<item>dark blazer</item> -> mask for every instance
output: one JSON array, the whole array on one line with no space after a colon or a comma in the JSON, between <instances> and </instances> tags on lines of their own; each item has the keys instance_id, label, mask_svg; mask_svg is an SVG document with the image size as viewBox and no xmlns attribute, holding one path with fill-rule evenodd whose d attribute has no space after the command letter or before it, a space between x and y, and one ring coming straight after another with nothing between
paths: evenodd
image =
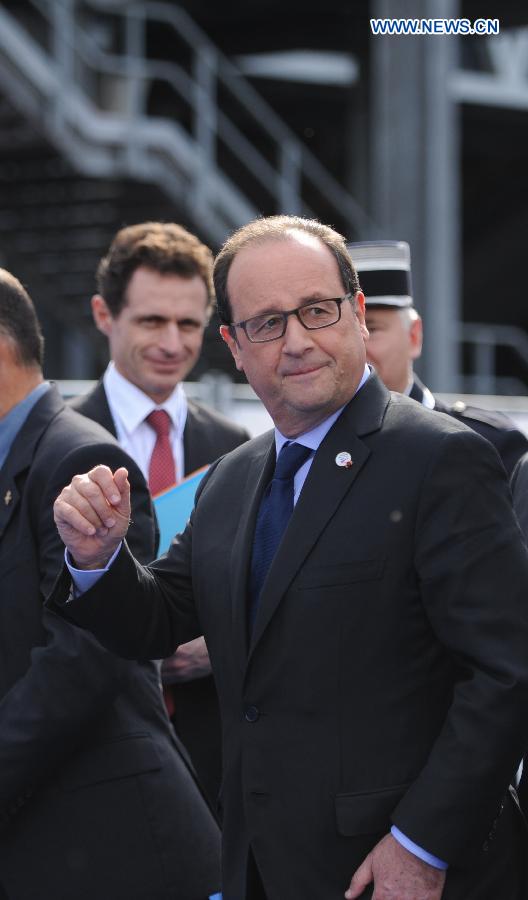
<instances>
[{"instance_id":1,"label":"dark blazer","mask_svg":"<svg viewBox=\"0 0 528 900\"><path fill-rule=\"evenodd\" d=\"M525 895L526 837L523 820L506 791L527 739L528 665L528 555L515 520L503 467L486 441L448 416L432 414L404 396L389 393L373 375L342 413L321 444L263 588L253 636L247 637L247 578L257 508L274 466L275 451L272 433L257 438L221 459L201 484L191 522L166 555L145 570L134 561L125 544L108 572L92 590L65 607L60 605L70 588L67 572L50 602L123 655L168 655L174 640L186 640L204 630L220 697L224 735L223 840L225 900L244 898L249 844L259 867L269 900L340 899L358 863L394 822L409 838L450 864L444 900L518 900ZM354 463L349 469L335 465L338 452L348 450Z\"/></svg>"},{"instance_id":2,"label":"dark blazer","mask_svg":"<svg viewBox=\"0 0 528 900\"><path fill-rule=\"evenodd\" d=\"M73 475L99 464L128 467L134 493L135 546L144 558L152 552L153 534L149 494L139 469L104 430L66 407L54 385L37 402L14 441L0 475L0 882L9 900L63 899L72 900L175 900L201 900L219 886L219 831L170 728L163 706L155 667L151 662L131 663L115 658L88 634L43 608L43 601L62 565L64 549L54 525L52 505L56 496Z\"/></svg>"},{"instance_id":3,"label":"dark blazer","mask_svg":"<svg viewBox=\"0 0 528 900\"><path fill-rule=\"evenodd\" d=\"M528 452L528 439L515 425L509 417L499 411L491 411L467 405L462 401L457 401L450 407L434 396L435 405L434 409L452 416L483 436L494 445L501 458L507 472L511 476L512 472L521 456ZM410 396L421 403L423 398L424 386L415 374Z\"/></svg>"},{"instance_id":4,"label":"dark blazer","mask_svg":"<svg viewBox=\"0 0 528 900\"><path fill-rule=\"evenodd\" d=\"M221 729L218 699L213 678L209 676L170 686L175 709L172 721L177 732L190 754L201 782L212 803L216 806L221 780ZM188 399L188 412L184 435L185 476L210 463L248 440L250 436L248 432L215 411ZM72 406L80 413L99 423L116 437L116 430L108 402L103 382L101 380L91 392L72 401ZM140 560L145 562L153 559L157 554L153 553L149 560Z\"/></svg>"}]
</instances>

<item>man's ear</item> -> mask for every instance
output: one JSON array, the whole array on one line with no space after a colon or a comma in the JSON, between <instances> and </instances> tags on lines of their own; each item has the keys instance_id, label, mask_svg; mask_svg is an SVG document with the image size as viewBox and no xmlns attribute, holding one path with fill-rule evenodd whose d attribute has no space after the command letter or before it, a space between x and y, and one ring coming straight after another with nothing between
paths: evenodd
<instances>
[{"instance_id":1,"label":"man's ear","mask_svg":"<svg viewBox=\"0 0 528 900\"><path fill-rule=\"evenodd\" d=\"M91 307L94 320L96 326L105 336L109 337L111 327L113 318L107 305L103 297L96 293L91 300Z\"/></svg>"},{"instance_id":2,"label":"man's ear","mask_svg":"<svg viewBox=\"0 0 528 900\"><path fill-rule=\"evenodd\" d=\"M220 325L220 334L223 340L227 345L233 357L236 367L240 371L244 371L240 353L240 346L229 325Z\"/></svg>"},{"instance_id":3,"label":"man's ear","mask_svg":"<svg viewBox=\"0 0 528 900\"><path fill-rule=\"evenodd\" d=\"M410 359L414 360L419 358L421 356L423 341L423 326L421 317L418 315L412 322L409 330L410 350Z\"/></svg>"},{"instance_id":4,"label":"man's ear","mask_svg":"<svg viewBox=\"0 0 528 900\"><path fill-rule=\"evenodd\" d=\"M359 322L360 330L364 340L368 340L369 336L365 320L365 297L362 291L360 289L355 296L355 312Z\"/></svg>"}]
</instances>

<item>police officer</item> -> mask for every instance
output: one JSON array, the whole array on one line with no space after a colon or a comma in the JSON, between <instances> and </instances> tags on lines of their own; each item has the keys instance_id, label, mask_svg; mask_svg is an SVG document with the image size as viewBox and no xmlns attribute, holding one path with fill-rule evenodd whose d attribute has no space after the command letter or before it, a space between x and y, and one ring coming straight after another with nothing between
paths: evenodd
<instances>
[{"instance_id":1,"label":"police officer","mask_svg":"<svg viewBox=\"0 0 528 900\"><path fill-rule=\"evenodd\" d=\"M367 346L367 357L389 389L404 393L428 408L447 413L481 434L495 446L509 475L522 455L528 451L528 441L505 414L467 405L461 400L449 406L436 398L414 373L413 362L421 356L423 337L422 319L414 307L412 292L410 248L405 241L380 241L347 244L355 265L366 300L366 323L370 336Z\"/></svg>"}]
</instances>

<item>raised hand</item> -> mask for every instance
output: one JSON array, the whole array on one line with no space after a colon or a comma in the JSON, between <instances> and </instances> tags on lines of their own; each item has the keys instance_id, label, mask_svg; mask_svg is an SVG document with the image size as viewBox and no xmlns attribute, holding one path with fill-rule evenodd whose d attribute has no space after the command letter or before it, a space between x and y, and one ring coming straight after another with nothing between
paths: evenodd
<instances>
[{"instance_id":1,"label":"raised hand","mask_svg":"<svg viewBox=\"0 0 528 900\"><path fill-rule=\"evenodd\" d=\"M103 568L119 545L128 530L130 515L130 488L127 469L121 467L113 473L107 466L99 465L83 475L76 475L68 486L64 488L54 504L55 521L60 535L78 568L85 569Z\"/></svg>"},{"instance_id":2,"label":"raised hand","mask_svg":"<svg viewBox=\"0 0 528 900\"><path fill-rule=\"evenodd\" d=\"M354 900L361 897L369 884L374 881L374 890L371 900L441 900L446 874L445 870L438 869L426 863L405 849L392 835L388 834L376 845L353 875L350 885L344 896L348 900Z\"/></svg>"}]
</instances>

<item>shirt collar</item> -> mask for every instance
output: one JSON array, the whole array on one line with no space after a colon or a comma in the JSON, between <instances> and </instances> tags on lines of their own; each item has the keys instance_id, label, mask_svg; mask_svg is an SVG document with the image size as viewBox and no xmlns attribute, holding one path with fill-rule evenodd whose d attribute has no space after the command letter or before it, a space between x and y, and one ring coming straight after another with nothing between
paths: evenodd
<instances>
[{"instance_id":1,"label":"shirt collar","mask_svg":"<svg viewBox=\"0 0 528 900\"><path fill-rule=\"evenodd\" d=\"M422 396L421 403L425 408L431 409L431 410L435 408L435 400L434 396L431 392L425 385L421 385ZM414 379L411 379L403 392L405 395L410 397L414 384Z\"/></svg>"},{"instance_id":2,"label":"shirt collar","mask_svg":"<svg viewBox=\"0 0 528 900\"><path fill-rule=\"evenodd\" d=\"M31 411L42 395L48 391L51 385L47 380L41 383L29 393L7 413L4 417L0 419L0 467L5 462L15 438L22 427Z\"/></svg>"},{"instance_id":3,"label":"shirt collar","mask_svg":"<svg viewBox=\"0 0 528 900\"><path fill-rule=\"evenodd\" d=\"M327 433L339 417L347 404L344 405L312 429L302 434L295 438L295 442L316 451L322 442ZM276 427L275 430L275 439L276 451L277 457L285 443L291 440L283 435ZM360 390L369 378L371 371L369 366L365 365L363 375L354 395Z\"/></svg>"},{"instance_id":4,"label":"shirt collar","mask_svg":"<svg viewBox=\"0 0 528 900\"><path fill-rule=\"evenodd\" d=\"M113 362L110 362L104 375L103 382L113 417L118 417L125 432L129 435L133 433L153 410L164 409L169 415L174 429L178 438L182 437L187 415L187 400L182 385L177 384L170 396L163 403L158 405L140 389L119 373Z\"/></svg>"}]
</instances>

